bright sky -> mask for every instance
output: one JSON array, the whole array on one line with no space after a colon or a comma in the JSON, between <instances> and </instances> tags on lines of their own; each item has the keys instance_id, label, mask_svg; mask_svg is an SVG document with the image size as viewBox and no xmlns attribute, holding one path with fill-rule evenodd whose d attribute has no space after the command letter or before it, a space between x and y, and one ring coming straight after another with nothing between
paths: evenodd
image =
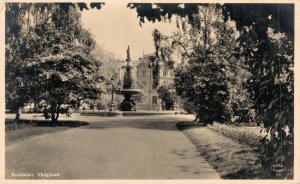
<instances>
[{"instance_id":1,"label":"bright sky","mask_svg":"<svg viewBox=\"0 0 300 184\"><path fill-rule=\"evenodd\" d=\"M135 9L131 9L127 8L127 3L122 3L119 1L115 2L106 2L104 6L100 10L94 9L86 10L82 12L82 22L84 27L90 31L94 35L98 45L103 46L108 50L109 50L121 59L125 59L127 46L130 45L131 51L131 55L132 59L137 59L145 54L150 54L155 52L152 36L152 33L155 27L156 28L165 34L169 34L176 28L175 23L169 23L161 22L151 23L147 22L141 26L139 24L139 20L136 13Z\"/></svg>"}]
</instances>

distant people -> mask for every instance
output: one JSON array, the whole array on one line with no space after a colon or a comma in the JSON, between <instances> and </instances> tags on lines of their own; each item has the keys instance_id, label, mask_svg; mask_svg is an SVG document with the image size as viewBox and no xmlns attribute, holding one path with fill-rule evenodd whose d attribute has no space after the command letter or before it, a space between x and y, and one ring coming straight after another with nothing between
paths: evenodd
<instances>
[{"instance_id":1,"label":"distant people","mask_svg":"<svg viewBox=\"0 0 300 184\"><path fill-rule=\"evenodd\" d=\"M43 112L45 119L49 119L50 117L48 112L48 108L47 110L46 106L44 106Z\"/></svg>"},{"instance_id":2,"label":"distant people","mask_svg":"<svg viewBox=\"0 0 300 184\"><path fill-rule=\"evenodd\" d=\"M94 104L92 103L90 103L90 109L94 111Z\"/></svg>"}]
</instances>

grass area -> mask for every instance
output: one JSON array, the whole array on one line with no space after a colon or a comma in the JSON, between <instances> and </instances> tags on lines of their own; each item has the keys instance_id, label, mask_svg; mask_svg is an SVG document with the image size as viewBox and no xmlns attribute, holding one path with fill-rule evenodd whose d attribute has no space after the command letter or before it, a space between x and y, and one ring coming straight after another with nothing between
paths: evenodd
<instances>
[{"instance_id":1,"label":"grass area","mask_svg":"<svg viewBox=\"0 0 300 184\"><path fill-rule=\"evenodd\" d=\"M266 132L260 127L240 126L232 125L228 125L216 123L215 124L211 126L210 124L208 127L209 129L221 134L234 140L242 144L246 144L250 146L255 148L259 147L261 143L260 141L266 134Z\"/></svg>"},{"instance_id":2,"label":"grass area","mask_svg":"<svg viewBox=\"0 0 300 184\"><path fill-rule=\"evenodd\" d=\"M227 137L220 133L213 131L209 128L198 124L191 123L187 123L184 129L182 125L180 126L185 134L197 148L201 155L215 168L222 178L227 179L261 179L261 169L260 165L256 165L255 162L257 159L259 154L256 149L246 144L241 144L231 138Z\"/></svg>"},{"instance_id":3,"label":"grass area","mask_svg":"<svg viewBox=\"0 0 300 184\"><path fill-rule=\"evenodd\" d=\"M7 131L5 134L5 141L6 145L10 144L17 141L24 140L37 135L40 135L48 133L52 133L68 129L68 127L34 127L30 128L20 129L12 131Z\"/></svg>"},{"instance_id":4,"label":"grass area","mask_svg":"<svg viewBox=\"0 0 300 184\"><path fill-rule=\"evenodd\" d=\"M12 120L6 120L5 123L5 139L6 145L7 145L14 142L27 139L31 137L48 133L54 133L58 131L61 131L66 130L73 127L77 127L85 125L89 125L88 124L87 122L75 121L63 121L57 122L59 123L54 126L52 125L50 121L42 120L30 121L32 120L21 120L17 123Z\"/></svg>"}]
</instances>

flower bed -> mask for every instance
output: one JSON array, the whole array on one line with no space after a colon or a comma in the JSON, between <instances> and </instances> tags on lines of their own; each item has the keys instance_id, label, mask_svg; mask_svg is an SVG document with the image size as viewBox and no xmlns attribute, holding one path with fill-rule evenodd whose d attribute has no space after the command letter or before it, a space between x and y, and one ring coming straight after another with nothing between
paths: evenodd
<instances>
[{"instance_id":1,"label":"flower bed","mask_svg":"<svg viewBox=\"0 0 300 184\"><path fill-rule=\"evenodd\" d=\"M260 145L260 141L266 134L267 133L261 129L263 128L259 127L244 127L215 123L215 124L211 126L210 124L208 127L209 129L222 134L223 135L228 137L242 144L246 144L252 147L257 147Z\"/></svg>"}]
</instances>

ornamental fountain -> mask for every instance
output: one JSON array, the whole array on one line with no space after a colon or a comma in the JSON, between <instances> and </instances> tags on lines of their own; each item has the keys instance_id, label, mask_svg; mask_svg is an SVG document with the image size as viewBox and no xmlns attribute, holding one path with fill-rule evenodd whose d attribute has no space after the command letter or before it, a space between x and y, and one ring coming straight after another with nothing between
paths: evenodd
<instances>
[{"instance_id":1,"label":"ornamental fountain","mask_svg":"<svg viewBox=\"0 0 300 184\"><path fill-rule=\"evenodd\" d=\"M119 93L123 95L124 97L123 101L121 102L120 109L122 111L135 111L136 109L135 107L136 105L133 98L135 96L142 96L143 94L143 90L134 88L134 82L132 78L132 73L133 67L131 63L130 52L130 48L128 45L127 51L127 55L126 64L121 67L122 68L120 69L124 71L123 79L123 83L122 88Z\"/></svg>"}]
</instances>

